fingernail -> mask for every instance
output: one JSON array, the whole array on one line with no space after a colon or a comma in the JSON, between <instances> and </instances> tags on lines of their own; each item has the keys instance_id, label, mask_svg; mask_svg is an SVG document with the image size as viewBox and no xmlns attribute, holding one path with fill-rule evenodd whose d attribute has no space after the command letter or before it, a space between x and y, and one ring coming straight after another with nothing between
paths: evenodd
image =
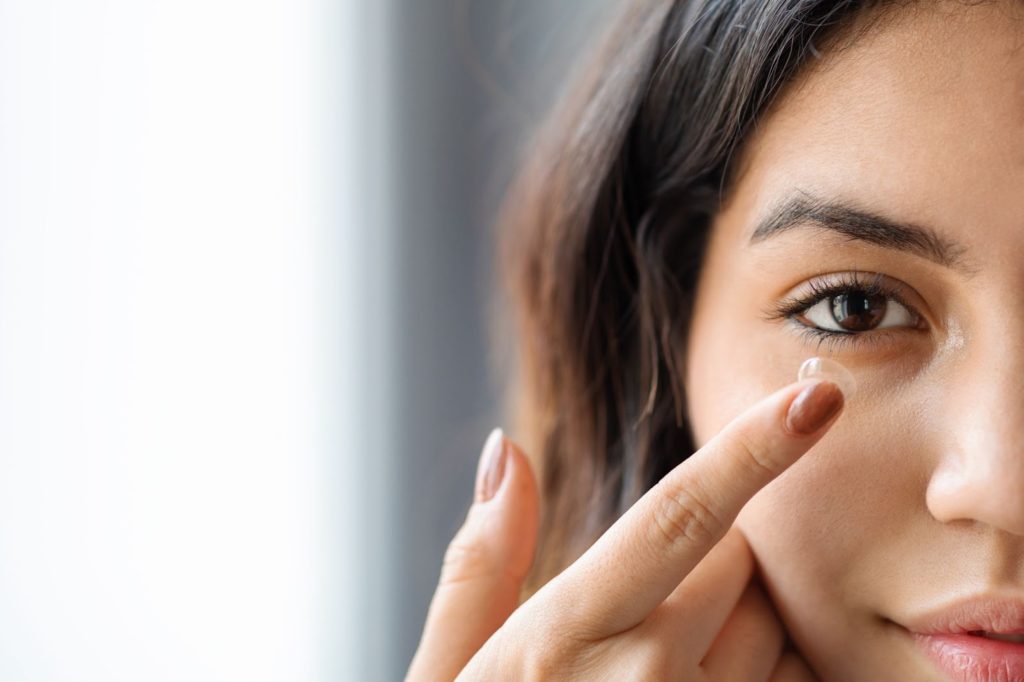
<instances>
[{"instance_id":1,"label":"fingernail","mask_svg":"<svg viewBox=\"0 0 1024 682\"><path fill-rule=\"evenodd\" d=\"M791 403L787 413L786 422L786 427L790 432L800 435L810 435L826 424L841 408L844 401L843 392L836 383L829 380L818 382L803 389Z\"/></svg>"},{"instance_id":2,"label":"fingernail","mask_svg":"<svg viewBox=\"0 0 1024 682\"><path fill-rule=\"evenodd\" d=\"M842 390L845 400L849 401L856 389L856 382L852 374L839 362L825 358L817 357L810 357L801 364L798 373L798 380L813 378L825 379L836 383Z\"/></svg>"},{"instance_id":3,"label":"fingernail","mask_svg":"<svg viewBox=\"0 0 1024 682\"><path fill-rule=\"evenodd\" d=\"M478 466L476 482L477 498L479 502L486 502L492 498L500 486L504 474L507 455L507 450L502 429L499 427L492 430L485 443Z\"/></svg>"}]
</instances>

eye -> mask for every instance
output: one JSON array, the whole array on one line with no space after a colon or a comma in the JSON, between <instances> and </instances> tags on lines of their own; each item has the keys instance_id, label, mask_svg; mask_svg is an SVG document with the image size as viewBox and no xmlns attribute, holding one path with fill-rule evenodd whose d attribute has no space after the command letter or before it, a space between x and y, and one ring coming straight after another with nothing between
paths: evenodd
<instances>
[{"instance_id":1,"label":"eye","mask_svg":"<svg viewBox=\"0 0 1024 682\"><path fill-rule=\"evenodd\" d=\"M804 336L818 341L819 346L824 342L832 346L870 342L880 342L886 335L895 333L898 328L920 328L923 319L901 294L904 285L890 281L886 276L879 273L863 273L855 271L830 276L809 282L808 292L778 301L765 315L768 320L783 319L791 321ZM887 332L871 333L878 330Z\"/></svg>"},{"instance_id":2,"label":"eye","mask_svg":"<svg viewBox=\"0 0 1024 682\"><path fill-rule=\"evenodd\" d=\"M883 293L875 294L855 289L851 289L841 293L825 297L805 310L802 315L820 330L844 333L861 333L877 329L902 326L914 326L917 320L914 314L905 306Z\"/></svg>"}]
</instances>

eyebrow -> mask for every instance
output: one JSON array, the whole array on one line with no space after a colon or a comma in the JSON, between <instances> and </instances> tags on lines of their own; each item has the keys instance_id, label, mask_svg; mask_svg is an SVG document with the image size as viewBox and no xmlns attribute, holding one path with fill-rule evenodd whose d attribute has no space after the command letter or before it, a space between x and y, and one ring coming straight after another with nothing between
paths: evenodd
<instances>
[{"instance_id":1,"label":"eyebrow","mask_svg":"<svg viewBox=\"0 0 1024 682\"><path fill-rule=\"evenodd\" d=\"M805 227L825 230L844 237L851 241L859 241L913 254L949 268L957 270L970 277L977 273L964 258L968 249L963 245L942 236L930 227L888 219L876 213L853 206L848 202L818 197L799 189L794 195L779 203L757 226L750 236L749 245L758 244L791 229Z\"/></svg>"}]
</instances>

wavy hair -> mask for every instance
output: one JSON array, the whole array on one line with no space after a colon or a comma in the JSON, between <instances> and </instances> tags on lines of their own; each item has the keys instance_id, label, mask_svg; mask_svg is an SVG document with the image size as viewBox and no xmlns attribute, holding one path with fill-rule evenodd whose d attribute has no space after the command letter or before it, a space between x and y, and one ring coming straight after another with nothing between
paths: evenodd
<instances>
[{"instance_id":1,"label":"wavy hair","mask_svg":"<svg viewBox=\"0 0 1024 682\"><path fill-rule=\"evenodd\" d=\"M512 435L527 451L541 486L541 524L537 553L520 598L525 599L570 564L653 484L696 449L688 422L684 378L688 328L697 280L712 218L729 192L731 162L760 116L808 60L845 47L883 15L879 2L832 0L640 0L623 3L605 36L535 136L499 215L495 266L497 298L492 302L494 344L507 346L506 412Z\"/></svg>"}]
</instances>

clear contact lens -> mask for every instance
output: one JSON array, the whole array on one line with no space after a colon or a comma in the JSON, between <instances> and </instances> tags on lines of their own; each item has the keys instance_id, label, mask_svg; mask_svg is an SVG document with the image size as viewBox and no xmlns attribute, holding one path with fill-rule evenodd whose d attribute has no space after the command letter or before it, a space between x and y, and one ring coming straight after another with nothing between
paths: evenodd
<instances>
[{"instance_id":1,"label":"clear contact lens","mask_svg":"<svg viewBox=\"0 0 1024 682\"><path fill-rule=\"evenodd\" d=\"M844 399L848 401L856 389L856 383L851 373L840 363L826 358L812 357L804 361L799 368L797 380L810 379L824 379L832 381L838 385L844 394Z\"/></svg>"}]
</instances>

